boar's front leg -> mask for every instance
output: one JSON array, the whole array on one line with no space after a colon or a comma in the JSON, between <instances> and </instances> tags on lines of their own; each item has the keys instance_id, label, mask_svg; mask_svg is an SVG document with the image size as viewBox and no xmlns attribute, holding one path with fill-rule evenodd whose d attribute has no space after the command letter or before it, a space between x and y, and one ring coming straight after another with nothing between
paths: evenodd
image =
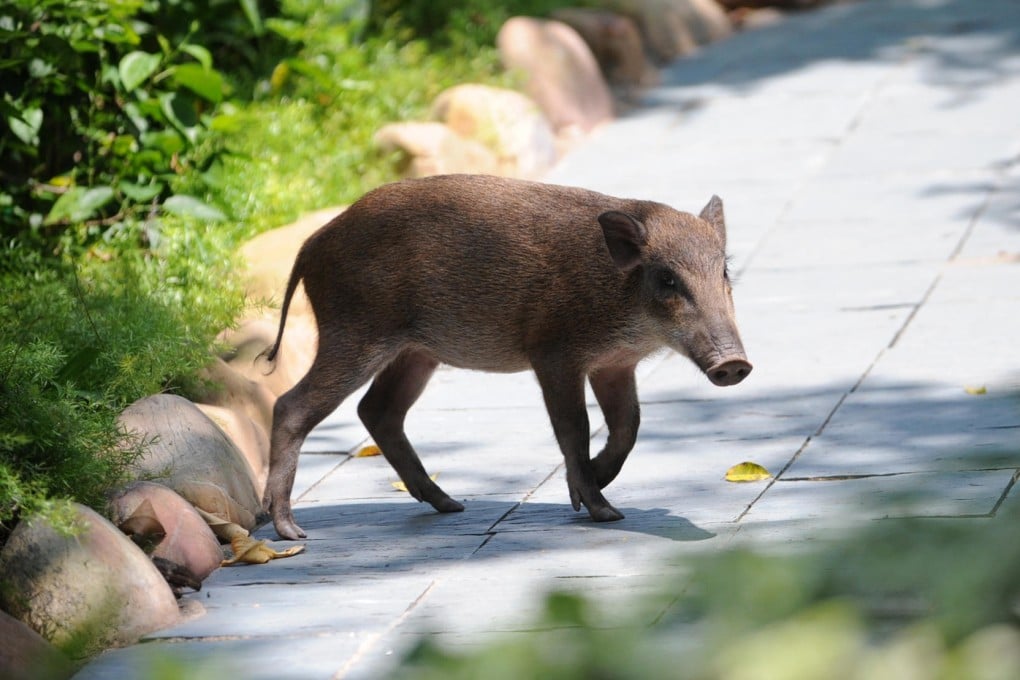
<instances>
[{"instance_id":1,"label":"boar's front leg","mask_svg":"<svg viewBox=\"0 0 1020 680\"><path fill-rule=\"evenodd\" d=\"M634 366L601 368L589 376L589 381L605 418L608 430L608 439L603 449L591 462L599 488L605 488L618 474L635 443L640 422L640 412L637 394Z\"/></svg>"},{"instance_id":2,"label":"boar's front leg","mask_svg":"<svg viewBox=\"0 0 1020 680\"><path fill-rule=\"evenodd\" d=\"M420 351L405 350L376 376L369 390L358 405L359 416L385 457L404 483L409 493L418 500L430 503L437 511L445 513L464 511L464 506L451 498L430 479L417 454L406 437L404 426L406 413L421 394L438 364L435 358Z\"/></svg>"},{"instance_id":3,"label":"boar's front leg","mask_svg":"<svg viewBox=\"0 0 1020 680\"><path fill-rule=\"evenodd\" d=\"M624 515L614 508L602 495L590 457L590 427L584 400L584 372L573 368L569 364L548 360L532 363L541 388L557 441L565 459L567 483L573 508L578 511L583 502L594 522L605 522L623 519Z\"/></svg>"}]
</instances>

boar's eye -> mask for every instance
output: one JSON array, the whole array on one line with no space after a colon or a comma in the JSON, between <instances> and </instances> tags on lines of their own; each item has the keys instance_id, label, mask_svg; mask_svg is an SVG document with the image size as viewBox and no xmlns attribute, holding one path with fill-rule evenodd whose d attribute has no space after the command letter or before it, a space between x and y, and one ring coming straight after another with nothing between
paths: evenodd
<instances>
[{"instance_id":1,"label":"boar's eye","mask_svg":"<svg viewBox=\"0 0 1020 680\"><path fill-rule=\"evenodd\" d=\"M670 270L664 269L657 273L658 284L663 291L674 294L678 294L686 299L690 300L691 296L689 291L682 281Z\"/></svg>"}]
</instances>

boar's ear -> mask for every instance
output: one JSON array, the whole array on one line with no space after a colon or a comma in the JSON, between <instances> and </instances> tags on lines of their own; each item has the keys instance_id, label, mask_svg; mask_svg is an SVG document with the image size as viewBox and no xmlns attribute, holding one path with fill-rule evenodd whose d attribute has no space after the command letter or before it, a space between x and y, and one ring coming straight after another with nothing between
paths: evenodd
<instances>
[{"instance_id":1,"label":"boar's ear","mask_svg":"<svg viewBox=\"0 0 1020 680\"><path fill-rule=\"evenodd\" d=\"M602 227L605 240L614 263L622 270L627 271L634 268L641 262L640 254L641 248L647 244L646 230L643 224L631 215L618 211L609 211L598 215L598 221Z\"/></svg>"},{"instance_id":2,"label":"boar's ear","mask_svg":"<svg viewBox=\"0 0 1020 680\"><path fill-rule=\"evenodd\" d=\"M726 231L724 214L722 201L717 195L713 195L706 206L704 207L699 216L703 220L709 223L716 230L724 245L726 241Z\"/></svg>"}]
</instances>

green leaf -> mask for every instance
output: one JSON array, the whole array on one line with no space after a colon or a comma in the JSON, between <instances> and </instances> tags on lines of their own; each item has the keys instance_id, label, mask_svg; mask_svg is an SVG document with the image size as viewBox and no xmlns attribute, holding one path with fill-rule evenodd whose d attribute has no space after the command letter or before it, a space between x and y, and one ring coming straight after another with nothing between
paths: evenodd
<instances>
[{"instance_id":1,"label":"green leaf","mask_svg":"<svg viewBox=\"0 0 1020 680\"><path fill-rule=\"evenodd\" d=\"M138 203L144 203L151 200L160 194L164 190L164 185L158 182L145 185L129 182L123 179L117 186L123 194L132 200Z\"/></svg>"},{"instance_id":2,"label":"green leaf","mask_svg":"<svg viewBox=\"0 0 1020 680\"><path fill-rule=\"evenodd\" d=\"M261 16L258 7L257 0L240 0L241 6L252 27L253 31L256 36L262 36L265 32Z\"/></svg>"},{"instance_id":3,"label":"green leaf","mask_svg":"<svg viewBox=\"0 0 1020 680\"><path fill-rule=\"evenodd\" d=\"M133 51L125 55L120 61L118 68L122 84L126 92L132 91L150 77L160 65L161 57L157 54L152 54L142 51Z\"/></svg>"},{"instance_id":4,"label":"green leaf","mask_svg":"<svg viewBox=\"0 0 1020 680\"><path fill-rule=\"evenodd\" d=\"M159 96L160 108L168 121L192 143L196 141L198 132L195 128L200 123L194 106L194 99L185 93L166 92Z\"/></svg>"},{"instance_id":5,"label":"green leaf","mask_svg":"<svg viewBox=\"0 0 1020 680\"><path fill-rule=\"evenodd\" d=\"M80 187L74 187L59 197L45 219L44 224L48 225L63 221L74 222L80 222L88 219L94 215L107 203L114 197L114 190L108 186L99 186L88 189Z\"/></svg>"},{"instance_id":6,"label":"green leaf","mask_svg":"<svg viewBox=\"0 0 1020 680\"><path fill-rule=\"evenodd\" d=\"M305 34L305 29L303 25L293 20L277 18L271 18L266 21L266 26L274 33L288 41L293 42L298 42L302 40Z\"/></svg>"},{"instance_id":7,"label":"green leaf","mask_svg":"<svg viewBox=\"0 0 1020 680\"><path fill-rule=\"evenodd\" d=\"M43 119L43 113L41 109L37 108L26 108L17 115L10 115L7 120L11 132L26 144L33 146L38 146L39 142L38 133L41 127Z\"/></svg>"},{"instance_id":8,"label":"green leaf","mask_svg":"<svg viewBox=\"0 0 1020 680\"><path fill-rule=\"evenodd\" d=\"M34 78L45 78L55 72L53 65L39 58L34 58L29 63L29 75Z\"/></svg>"},{"instance_id":9,"label":"green leaf","mask_svg":"<svg viewBox=\"0 0 1020 680\"><path fill-rule=\"evenodd\" d=\"M142 134L140 140L144 148L159 151L166 159L168 164L169 158L175 153L179 153L185 149L185 144L183 139L179 133L172 129L167 129Z\"/></svg>"},{"instance_id":10,"label":"green leaf","mask_svg":"<svg viewBox=\"0 0 1020 680\"><path fill-rule=\"evenodd\" d=\"M208 221L222 221L227 218L222 211L192 196L184 194L178 194L168 198L163 204L164 210L174 215Z\"/></svg>"},{"instance_id":11,"label":"green leaf","mask_svg":"<svg viewBox=\"0 0 1020 680\"><path fill-rule=\"evenodd\" d=\"M213 103L221 102L223 91L223 80L219 72L207 69L198 64L190 63L177 66L174 70L174 77L177 84L190 90L199 96Z\"/></svg>"},{"instance_id":12,"label":"green leaf","mask_svg":"<svg viewBox=\"0 0 1020 680\"><path fill-rule=\"evenodd\" d=\"M180 45L180 50L190 55L198 61L204 69L208 70L212 69L212 57L210 51L204 46L187 43Z\"/></svg>"}]
</instances>

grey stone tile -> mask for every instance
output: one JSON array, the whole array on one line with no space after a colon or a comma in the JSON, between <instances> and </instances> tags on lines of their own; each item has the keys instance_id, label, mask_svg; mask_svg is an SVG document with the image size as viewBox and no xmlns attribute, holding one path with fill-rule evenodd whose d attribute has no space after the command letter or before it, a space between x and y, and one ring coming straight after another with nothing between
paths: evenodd
<instances>
[{"instance_id":1,"label":"grey stone tile","mask_svg":"<svg viewBox=\"0 0 1020 680\"><path fill-rule=\"evenodd\" d=\"M780 522L794 520L818 520L834 523L901 517L946 517L987 516L993 510L1012 479L1014 470L979 470L971 471L922 473L827 480L777 481L751 509L743 522Z\"/></svg>"}]
</instances>

